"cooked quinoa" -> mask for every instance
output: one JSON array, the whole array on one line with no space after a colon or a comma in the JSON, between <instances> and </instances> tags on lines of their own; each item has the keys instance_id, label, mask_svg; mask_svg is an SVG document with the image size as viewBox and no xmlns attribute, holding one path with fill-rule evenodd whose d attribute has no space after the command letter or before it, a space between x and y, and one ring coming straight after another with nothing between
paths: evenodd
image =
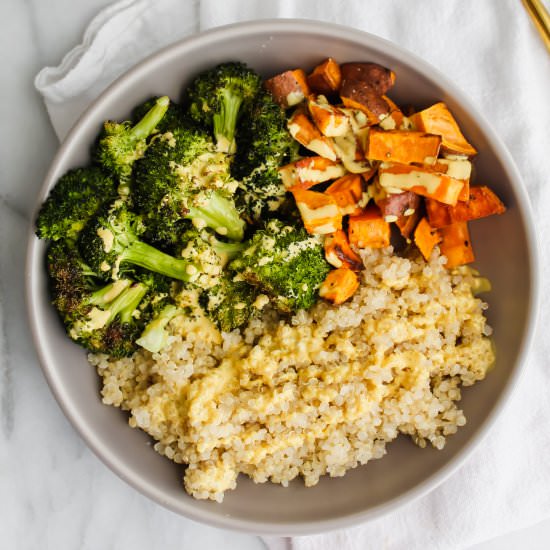
<instances>
[{"instance_id":1,"label":"cooked quinoa","mask_svg":"<svg viewBox=\"0 0 550 550\"><path fill-rule=\"evenodd\" d=\"M322 475L341 476L349 469L385 455L386 443L405 433L423 448L428 443L441 450L446 438L467 422L457 403L461 397L461 385L468 386L484 378L495 357L483 311L487 305L473 295L474 273L468 267L448 272L444 267L445 258L434 252L429 264L420 257L402 258L389 249L364 251L360 288L349 302L336 306L321 301L311 309L283 319L270 309L243 329L223 334L206 318L192 319L180 317L172 321L169 345L158 355L141 350L128 359L112 360L103 354L89 357L103 379L102 402L130 411L129 425L143 429L157 441L155 449L173 461L187 464L183 481L187 492L196 498L223 501L224 492L235 488L238 474L242 472L258 483L270 481L285 484L300 475L308 487L316 484Z\"/></svg>"}]
</instances>

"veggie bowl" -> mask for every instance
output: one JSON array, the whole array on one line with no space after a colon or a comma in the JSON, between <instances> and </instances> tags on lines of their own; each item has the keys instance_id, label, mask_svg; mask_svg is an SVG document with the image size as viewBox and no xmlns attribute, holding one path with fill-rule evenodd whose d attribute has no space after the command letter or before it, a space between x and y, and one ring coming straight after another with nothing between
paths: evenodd
<instances>
[{"instance_id":1,"label":"veggie bowl","mask_svg":"<svg viewBox=\"0 0 550 550\"><path fill-rule=\"evenodd\" d=\"M28 294L33 331L48 381L65 412L95 452L120 475L144 493L179 513L220 526L264 533L296 534L313 532L350 525L389 510L434 487L463 460L497 414L514 383L532 328L532 306L536 285L534 240L519 177L502 145L467 101L437 72L409 54L377 38L337 26L303 21L261 21L222 28L185 40L154 55L120 78L90 107L70 133L52 165L38 203L42 203L58 179L70 169L90 164L90 147L105 119L127 120L133 108L153 96L161 97L151 111L167 108L165 97L179 98L201 72L228 61L244 62L270 83L273 97L286 109L298 101L295 90L279 94L277 85L287 86L285 78L272 78L296 67L315 72L323 59L336 59L341 63L361 60L390 68L397 77L390 96L397 105L412 104L419 109L415 126L429 126L429 117L440 121L442 108L453 114L471 149L478 149L475 165L477 185L489 186L508 208L504 215L477 220L470 230L477 258L474 267L492 282L487 318L494 331L496 365L485 381L463 392L461 406L468 421L440 452L433 449L418 450L400 437L388 447L387 457L348 471L344 477L306 478L307 490L299 479L284 487L239 478L238 489L227 494L221 505L190 499L177 481L182 469L146 448L147 435L127 427L128 416L102 405L97 393L97 378L84 353L67 339L51 305L44 265L45 247L34 236L29 239ZM336 209L332 193L343 186L334 184L324 193L290 185L307 234L323 232L342 238L341 230L311 218L316 199ZM414 234L418 247L427 259L436 243L431 230L439 223L444 247L448 224L441 217L466 215L436 202ZM400 157L400 140L411 137L388 127L369 131L370 158L394 161L401 167L411 160ZM319 293L333 303L349 300L357 287L355 271L337 266L335 262ZM359 201L354 207L361 209L349 217L350 257L355 259L369 237L367 229L382 210L383 200L363 211ZM103 220L121 216L118 202L93 229L81 249L92 264L96 257L89 254L96 247L101 258L112 249L112 232ZM198 385L203 400L213 399L213 385L223 385L240 365L234 358ZM303 146L317 153L311 139L303 139L308 117L296 110L289 121L289 130ZM197 268L182 261L159 258L167 273L187 283ZM424 164L440 140L435 131L416 143ZM214 228L221 239L242 240L244 222ZM446 256L448 262L459 266L470 252L468 236ZM262 257L255 262L241 260L243 277L249 282L262 276ZM402 181L392 162L381 162L377 181ZM235 147L231 135L214 133L219 150L232 153ZM150 424L143 411L132 411L131 424L145 428ZM165 132L156 137L156 147L172 148L173 133ZM434 198L452 205L462 186ZM318 98L309 110L323 112L334 107ZM171 459L177 451L164 441L157 449ZM94 360L106 382L110 377L110 365ZM191 493L202 499L200 471L189 471L200 476ZM97 261L96 273L113 271L105 260ZM375 219L376 227L395 221L389 210L385 218ZM108 166L112 158L96 151L93 158ZM289 232L272 221L262 231ZM351 103L362 96L347 88L343 94ZM289 296L278 295L279 308L290 308ZM384 449L376 445L368 452L374 459L382 455ZM193 328L206 342L210 333L202 326ZM122 187L128 174L124 166L116 175ZM297 431L306 432L299 415L293 419ZM434 169L413 167L425 179ZM116 280L117 292L126 293L125 280ZM376 273L376 266L361 252L365 265ZM292 325L302 325L304 313L297 312ZM151 338L143 334L137 342L151 347ZM316 247L313 237L303 237L307 248ZM322 311L313 321L321 325L327 317ZM194 215L194 226L204 223L204 216ZM326 471L335 477L343 473L336 467ZM436 258L426 274L441 267ZM243 466L255 481L266 481ZM444 391L461 398L447 383ZM435 447L443 447L437 436L430 440ZM141 244L138 265L145 268ZM288 342L282 338L274 340L284 349ZM336 349L344 348L342 331ZM505 210L497 201L494 214ZM465 422L458 416L453 422L460 426ZM319 284L330 268L325 266ZM323 130L322 115L316 125ZM328 252L337 248L330 240ZM139 291L146 282L131 287ZM259 295L262 306L268 297ZM155 230L152 240L163 233ZM292 168L285 177L292 180ZM209 107L197 110L200 116ZM415 209L406 208L408 217Z\"/></svg>"}]
</instances>

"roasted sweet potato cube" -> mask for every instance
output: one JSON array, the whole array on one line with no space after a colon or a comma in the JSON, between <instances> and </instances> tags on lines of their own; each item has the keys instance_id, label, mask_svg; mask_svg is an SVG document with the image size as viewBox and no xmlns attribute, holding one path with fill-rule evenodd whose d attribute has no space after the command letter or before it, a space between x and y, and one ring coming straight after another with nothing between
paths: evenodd
<instances>
[{"instance_id":1,"label":"roasted sweet potato cube","mask_svg":"<svg viewBox=\"0 0 550 550\"><path fill-rule=\"evenodd\" d=\"M469 193L470 185L469 185L472 169L472 163L466 159L433 159L434 162L430 164L430 168L436 171L447 175L463 182L463 187L458 197L458 201L467 201L469 197Z\"/></svg>"},{"instance_id":2,"label":"roasted sweet potato cube","mask_svg":"<svg viewBox=\"0 0 550 550\"><path fill-rule=\"evenodd\" d=\"M470 188L468 201L458 201L455 206L450 206L434 201L427 200L426 204L428 216L430 223L433 227L444 227L453 223L469 221L489 216L495 214L500 214L504 213L506 209L504 205L491 189L485 186L476 186Z\"/></svg>"},{"instance_id":3,"label":"roasted sweet potato cube","mask_svg":"<svg viewBox=\"0 0 550 550\"><path fill-rule=\"evenodd\" d=\"M387 96L383 95L382 97L390 107L390 111L388 115L380 121L379 126L385 130L412 130L412 124L409 118L405 116L399 107Z\"/></svg>"},{"instance_id":4,"label":"roasted sweet potato cube","mask_svg":"<svg viewBox=\"0 0 550 550\"><path fill-rule=\"evenodd\" d=\"M502 202L491 189L485 186L476 186L470 188L468 201L464 202L459 201L454 207L450 208L451 212L451 219L455 222L468 221L478 219L496 214L501 214L505 212L506 208Z\"/></svg>"},{"instance_id":5,"label":"roasted sweet potato cube","mask_svg":"<svg viewBox=\"0 0 550 550\"><path fill-rule=\"evenodd\" d=\"M473 262L475 259L468 229L467 222L458 222L439 229L438 231L441 238L440 247L441 253L447 257L446 268L452 268Z\"/></svg>"},{"instance_id":6,"label":"roasted sweet potato cube","mask_svg":"<svg viewBox=\"0 0 550 550\"><path fill-rule=\"evenodd\" d=\"M361 173L361 175L365 183L368 183L373 177L377 172L378 166L374 165L376 166L372 166L367 170L366 171Z\"/></svg>"},{"instance_id":7,"label":"roasted sweet potato cube","mask_svg":"<svg viewBox=\"0 0 550 550\"><path fill-rule=\"evenodd\" d=\"M421 198L417 194L410 191L405 191L400 193L388 193L384 196L375 201L378 207L380 208L382 215L387 222L396 222L401 216L410 216L416 212L420 206L421 202Z\"/></svg>"},{"instance_id":8,"label":"roasted sweet potato cube","mask_svg":"<svg viewBox=\"0 0 550 550\"><path fill-rule=\"evenodd\" d=\"M396 162L404 164L418 163L422 163L428 158L436 158L438 154L441 142L441 137L436 135L413 131L390 130L386 131L375 128L371 128L368 138L368 145L365 154L368 159L381 161Z\"/></svg>"},{"instance_id":9,"label":"roasted sweet potato cube","mask_svg":"<svg viewBox=\"0 0 550 550\"><path fill-rule=\"evenodd\" d=\"M279 172L285 188L289 189L296 186L305 189L307 189L321 183L341 177L346 173L345 167L341 164L319 156L315 156L304 158L279 168Z\"/></svg>"},{"instance_id":10,"label":"roasted sweet potato cube","mask_svg":"<svg viewBox=\"0 0 550 550\"><path fill-rule=\"evenodd\" d=\"M358 248L382 248L390 245L390 228L389 223L384 220L379 209L376 205L372 204L365 208L364 212L358 215L349 217L348 224L348 235L350 244Z\"/></svg>"},{"instance_id":11,"label":"roasted sweet potato cube","mask_svg":"<svg viewBox=\"0 0 550 550\"><path fill-rule=\"evenodd\" d=\"M411 235L415 229L421 217L421 209L416 209L412 214L407 216L403 215L398 218L395 223L399 230L402 236L408 241Z\"/></svg>"},{"instance_id":12,"label":"roasted sweet potato cube","mask_svg":"<svg viewBox=\"0 0 550 550\"><path fill-rule=\"evenodd\" d=\"M357 274L352 270L345 268L341 268L330 271L319 289L319 295L323 298L337 305L342 303L349 299L355 293L359 286L359 279Z\"/></svg>"},{"instance_id":13,"label":"roasted sweet potato cube","mask_svg":"<svg viewBox=\"0 0 550 550\"><path fill-rule=\"evenodd\" d=\"M441 237L437 229L431 227L426 218L424 217L419 222L414 232L414 241L417 247L425 259L429 260L431 254L435 246L441 241Z\"/></svg>"},{"instance_id":14,"label":"roasted sweet potato cube","mask_svg":"<svg viewBox=\"0 0 550 550\"><path fill-rule=\"evenodd\" d=\"M425 201L427 215L430 225L435 228L440 228L451 224L452 220L450 214L450 209L451 207L436 200L428 198Z\"/></svg>"},{"instance_id":15,"label":"roasted sweet potato cube","mask_svg":"<svg viewBox=\"0 0 550 550\"><path fill-rule=\"evenodd\" d=\"M384 95L392 87L395 81L395 73L392 71L378 64L370 62L349 62L341 65L342 80L355 80L365 82L375 91L377 95Z\"/></svg>"},{"instance_id":16,"label":"roasted sweet potato cube","mask_svg":"<svg viewBox=\"0 0 550 550\"><path fill-rule=\"evenodd\" d=\"M305 72L301 69L287 71L264 81L264 86L271 94L276 102L285 109L301 103L310 93Z\"/></svg>"},{"instance_id":17,"label":"roasted sweet potato cube","mask_svg":"<svg viewBox=\"0 0 550 550\"><path fill-rule=\"evenodd\" d=\"M288 121L288 129L293 138L308 149L325 158L335 161L337 157L335 151L334 146L331 140L322 134L304 112L299 110L294 112Z\"/></svg>"},{"instance_id":18,"label":"roasted sweet potato cube","mask_svg":"<svg viewBox=\"0 0 550 550\"><path fill-rule=\"evenodd\" d=\"M350 131L350 122L348 116L338 108L328 103L324 96L311 96L308 100L308 106L310 114L315 124L322 134L328 137L342 136Z\"/></svg>"},{"instance_id":19,"label":"roasted sweet potato cube","mask_svg":"<svg viewBox=\"0 0 550 550\"><path fill-rule=\"evenodd\" d=\"M390 113L390 107L381 95L377 93L375 89L366 82L358 80L343 79L340 91L340 96L345 107L361 110L367 115L369 125L377 124Z\"/></svg>"},{"instance_id":20,"label":"roasted sweet potato cube","mask_svg":"<svg viewBox=\"0 0 550 550\"><path fill-rule=\"evenodd\" d=\"M312 92L330 96L336 93L340 87L342 78L339 64L333 58L328 58L322 63L314 68L311 74L307 76L307 82L309 87Z\"/></svg>"},{"instance_id":21,"label":"roasted sweet potato cube","mask_svg":"<svg viewBox=\"0 0 550 550\"><path fill-rule=\"evenodd\" d=\"M360 174L348 174L333 182L324 192L333 196L340 209L343 215L351 214L350 215L358 214L362 211L362 207L364 200L364 191L363 184L364 180Z\"/></svg>"},{"instance_id":22,"label":"roasted sweet potato cube","mask_svg":"<svg viewBox=\"0 0 550 550\"><path fill-rule=\"evenodd\" d=\"M298 210L299 210L306 230L311 234L325 234L334 233L342 228L342 215L336 202L333 197L324 193L316 192L295 187L290 190L294 196Z\"/></svg>"},{"instance_id":23,"label":"roasted sweet potato cube","mask_svg":"<svg viewBox=\"0 0 550 550\"><path fill-rule=\"evenodd\" d=\"M463 187L463 182L432 170L431 168L418 166L384 162L380 164L378 172L378 180L381 187L391 192L410 190L422 196L435 199L446 204L455 205L458 199L458 196Z\"/></svg>"},{"instance_id":24,"label":"roasted sweet potato cube","mask_svg":"<svg viewBox=\"0 0 550 550\"><path fill-rule=\"evenodd\" d=\"M417 129L426 132L442 136L442 142L441 147L443 152L460 155L472 156L477 153L476 149L468 142L462 133L455 119L444 102L439 102L426 109L415 114L411 117Z\"/></svg>"},{"instance_id":25,"label":"roasted sweet potato cube","mask_svg":"<svg viewBox=\"0 0 550 550\"><path fill-rule=\"evenodd\" d=\"M363 263L360 257L350 246L347 235L342 229L326 236L324 242L325 256L328 263L338 268L344 267L350 269L358 271L363 268Z\"/></svg>"}]
</instances>

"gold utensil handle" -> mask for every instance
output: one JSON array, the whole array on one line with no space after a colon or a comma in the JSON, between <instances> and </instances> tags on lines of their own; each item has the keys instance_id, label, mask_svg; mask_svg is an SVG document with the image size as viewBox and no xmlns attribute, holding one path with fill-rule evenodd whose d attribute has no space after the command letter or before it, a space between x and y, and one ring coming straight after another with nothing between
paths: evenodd
<instances>
[{"instance_id":1,"label":"gold utensil handle","mask_svg":"<svg viewBox=\"0 0 550 550\"><path fill-rule=\"evenodd\" d=\"M521 0L536 26L538 31L544 42L548 50L550 51L550 16L541 0Z\"/></svg>"}]
</instances>

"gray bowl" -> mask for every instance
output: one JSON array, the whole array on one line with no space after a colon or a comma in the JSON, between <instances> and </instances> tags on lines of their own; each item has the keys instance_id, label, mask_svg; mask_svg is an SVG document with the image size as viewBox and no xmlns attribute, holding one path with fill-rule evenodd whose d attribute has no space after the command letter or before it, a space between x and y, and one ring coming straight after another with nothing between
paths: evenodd
<instances>
[{"instance_id":1,"label":"gray bowl","mask_svg":"<svg viewBox=\"0 0 550 550\"><path fill-rule=\"evenodd\" d=\"M183 469L154 452L145 433L129 428L125 413L102 404L99 396L100 382L93 368L88 365L84 351L69 341L49 301L44 263L45 247L30 231L26 279L29 317L36 345L48 383L66 415L93 451L120 477L158 503L189 518L220 527L265 534L308 534L353 525L384 514L432 490L465 461L502 409L517 381L533 330L538 283L536 240L526 195L520 176L502 142L464 95L438 71L410 53L385 40L350 28L303 20L266 20L233 25L208 31L177 43L144 60L109 87L88 109L69 133L53 162L36 201L37 208L62 173L89 161L89 147L104 119L128 117L132 107L154 94L177 98L195 73L223 61L242 60L267 76L289 68L301 67L308 69L329 56L342 61L374 61L393 69L398 77L391 97L396 101L423 107L440 99L447 103L480 153L475 162L478 181L489 183L508 206L508 213L472 223L472 237L477 257L476 267L493 282L488 318L493 328L497 352L497 366L485 381L465 390L462 404L469 423L449 439L444 451L418 448L403 436L388 446L388 456L347 473L344 478L323 478L317 486L306 489L301 481L293 481L287 489L270 483L257 485L241 475L236 491L227 493L223 504L195 500L184 492L181 481Z\"/></svg>"}]
</instances>

